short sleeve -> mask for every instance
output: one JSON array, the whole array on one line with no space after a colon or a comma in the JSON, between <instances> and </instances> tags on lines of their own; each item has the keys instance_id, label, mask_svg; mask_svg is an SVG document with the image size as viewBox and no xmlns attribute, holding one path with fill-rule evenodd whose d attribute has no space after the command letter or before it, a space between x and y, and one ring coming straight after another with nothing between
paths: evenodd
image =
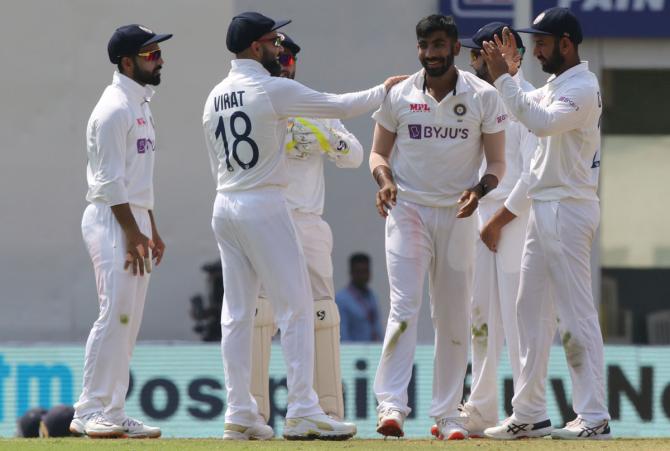
<instances>
[{"instance_id":1,"label":"short sleeve","mask_svg":"<svg viewBox=\"0 0 670 451\"><path fill-rule=\"evenodd\" d=\"M372 118L380 125L392 133L396 133L399 123L396 112L391 105L395 104L392 101L393 89L386 97L379 108L372 114Z\"/></svg>"},{"instance_id":2,"label":"short sleeve","mask_svg":"<svg viewBox=\"0 0 670 451\"><path fill-rule=\"evenodd\" d=\"M483 109L483 114L481 130L483 133L490 134L494 134L504 130L507 124L508 116L503 101L495 90L492 89L481 92L481 98Z\"/></svg>"}]
</instances>

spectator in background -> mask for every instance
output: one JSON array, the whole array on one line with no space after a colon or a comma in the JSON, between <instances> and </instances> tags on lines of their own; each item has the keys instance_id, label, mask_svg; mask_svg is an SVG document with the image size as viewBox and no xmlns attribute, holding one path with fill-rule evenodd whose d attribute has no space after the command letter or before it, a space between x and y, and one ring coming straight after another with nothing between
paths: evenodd
<instances>
[{"instance_id":1,"label":"spectator in background","mask_svg":"<svg viewBox=\"0 0 670 451\"><path fill-rule=\"evenodd\" d=\"M349 263L351 280L348 286L339 291L336 295L336 302L339 309L341 320L340 327L341 341L360 342L380 342L383 336L380 324L377 299L373 292L367 287L371 278L370 263L370 257L363 253L355 253L350 256Z\"/></svg>"}]
</instances>

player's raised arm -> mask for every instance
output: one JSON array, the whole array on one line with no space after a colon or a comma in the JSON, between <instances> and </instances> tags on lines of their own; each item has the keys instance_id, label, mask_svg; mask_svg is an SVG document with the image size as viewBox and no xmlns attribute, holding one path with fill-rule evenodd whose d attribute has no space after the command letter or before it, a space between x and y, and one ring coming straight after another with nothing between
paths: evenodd
<instances>
[{"instance_id":1,"label":"player's raised arm","mask_svg":"<svg viewBox=\"0 0 670 451\"><path fill-rule=\"evenodd\" d=\"M397 187L391 169L389 160L392 152L396 137L396 133L391 132L378 123L375 127L371 154L369 158L370 169L375 180L379 187L379 190L376 195L376 206L379 213L384 218L388 215L388 211L396 204L397 192Z\"/></svg>"},{"instance_id":2,"label":"player's raised arm","mask_svg":"<svg viewBox=\"0 0 670 451\"><path fill-rule=\"evenodd\" d=\"M508 66L506 62L502 44L488 41L483 43L483 55L494 81L494 86L498 89L505 104L516 117L538 137L545 137L577 128L587 117L592 110L591 105L596 104L596 91L590 86L573 86L562 95L556 98L547 106L541 105L533 94L525 93L512 78L508 72ZM540 36L536 41L546 39Z\"/></svg>"},{"instance_id":3,"label":"player's raised arm","mask_svg":"<svg viewBox=\"0 0 670 451\"><path fill-rule=\"evenodd\" d=\"M289 117L299 116L321 118L332 118L345 119L357 116L376 108L381 104L389 90L396 84L408 77L403 75L387 78L383 83L367 90L342 94L329 94L316 91L293 80L279 79L266 87L274 108L280 116Z\"/></svg>"}]
</instances>

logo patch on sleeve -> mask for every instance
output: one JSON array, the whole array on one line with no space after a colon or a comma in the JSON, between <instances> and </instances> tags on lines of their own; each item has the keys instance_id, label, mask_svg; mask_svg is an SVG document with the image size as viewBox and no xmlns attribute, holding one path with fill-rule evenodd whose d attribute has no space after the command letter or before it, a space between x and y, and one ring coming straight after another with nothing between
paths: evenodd
<instances>
[{"instance_id":1,"label":"logo patch on sleeve","mask_svg":"<svg viewBox=\"0 0 670 451\"><path fill-rule=\"evenodd\" d=\"M557 101L565 103L571 106L575 111L579 111L580 107L571 99L567 97L563 96L561 96Z\"/></svg>"},{"instance_id":2,"label":"logo patch on sleeve","mask_svg":"<svg viewBox=\"0 0 670 451\"><path fill-rule=\"evenodd\" d=\"M155 147L153 141L149 138L141 138L137 140L136 144L137 148L137 152L141 154L146 153L147 150L155 150Z\"/></svg>"}]
</instances>

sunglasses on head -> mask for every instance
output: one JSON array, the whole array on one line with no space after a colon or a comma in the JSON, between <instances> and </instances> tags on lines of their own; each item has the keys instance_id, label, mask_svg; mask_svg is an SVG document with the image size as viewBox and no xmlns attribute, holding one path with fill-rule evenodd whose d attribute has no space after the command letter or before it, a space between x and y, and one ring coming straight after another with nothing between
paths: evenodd
<instances>
[{"instance_id":1,"label":"sunglasses on head","mask_svg":"<svg viewBox=\"0 0 670 451\"><path fill-rule=\"evenodd\" d=\"M152 51L139 53L137 55L144 58L148 61L156 61L161 58L161 49L157 49Z\"/></svg>"},{"instance_id":2,"label":"sunglasses on head","mask_svg":"<svg viewBox=\"0 0 670 451\"><path fill-rule=\"evenodd\" d=\"M285 66L291 66L295 64L296 60L296 59L293 55L286 53L281 53L278 58L280 65Z\"/></svg>"}]
</instances>

